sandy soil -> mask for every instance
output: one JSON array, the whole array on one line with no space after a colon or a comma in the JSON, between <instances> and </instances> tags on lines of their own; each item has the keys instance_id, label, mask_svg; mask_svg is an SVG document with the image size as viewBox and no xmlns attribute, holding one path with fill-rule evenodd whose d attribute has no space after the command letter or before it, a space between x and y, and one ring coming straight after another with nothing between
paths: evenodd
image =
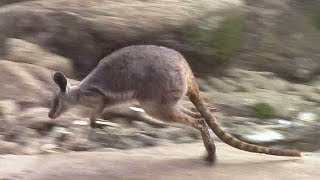
<instances>
[{"instance_id":1,"label":"sandy soil","mask_svg":"<svg viewBox=\"0 0 320 180\"><path fill-rule=\"evenodd\" d=\"M296 179L320 179L320 172L317 166L320 162L320 154L315 153L303 154L302 158L292 157L281 157L243 152L221 143L217 143L218 157L218 161L214 166L210 166L202 160L204 153L204 149L201 143L194 143L192 144L183 144L150 148L129 150L117 150L105 152L89 152L27 156L18 156L12 155L0 156L0 179L34 179L49 180L62 179L66 180L77 179L82 180L89 179L93 180L112 179L181 179L185 180L206 179L244 179L248 180L253 179L283 179L287 180Z\"/></svg>"}]
</instances>

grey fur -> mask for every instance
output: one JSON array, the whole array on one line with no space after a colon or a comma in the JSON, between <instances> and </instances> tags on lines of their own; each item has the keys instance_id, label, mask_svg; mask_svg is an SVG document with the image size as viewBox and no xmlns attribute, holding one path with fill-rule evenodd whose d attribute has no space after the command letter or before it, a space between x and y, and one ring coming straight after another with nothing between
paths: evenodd
<instances>
[{"instance_id":1,"label":"grey fur","mask_svg":"<svg viewBox=\"0 0 320 180\"><path fill-rule=\"evenodd\" d=\"M201 132L205 146L208 152L208 160L212 161L215 153L215 148L212 140L208 132L208 127L199 114L189 112L178 105L183 96L187 94L191 82L190 78L194 80L191 70L187 62L181 54L175 50L153 45L138 45L123 48L114 52L101 60L94 70L78 84L73 86L67 85L66 92L59 91L56 96L54 103L49 114L49 118L56 118L71 107L75 105L81 105L88 106L93 108L93 112L90 118L92 127L96 127L95 120L102 113L104 109L121 103L133 102L138 103L149 115L160 120L168 122L177 122L190 125L197 129ZM60 88L62 86L57 83Z\"/></svg>"}]
</instances>

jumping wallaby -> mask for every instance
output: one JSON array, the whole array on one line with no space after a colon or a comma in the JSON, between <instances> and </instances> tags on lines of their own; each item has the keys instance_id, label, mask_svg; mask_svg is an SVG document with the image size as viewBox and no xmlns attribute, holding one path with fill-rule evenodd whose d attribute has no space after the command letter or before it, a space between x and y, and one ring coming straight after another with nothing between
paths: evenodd
<instances>
[{"instance_id":1,"label":"jumping wallaby","mask_svg":"<svg viewBox=\"0 0 320 180\"><path fill-rule=\"evenodd\" d=\"M210 136L208 126L221 140L229 145L241 150L259 153L282 156L301 156L299 151L288 149L276 149L259 146L243 142L233 137L224 131L217 123L215 118L205 104L204 99L200 96L199 89L192 71L184 57L178 52L169 48L152 45L137 45L125 47L114 52L102 59L92 72L77 85L69 85L66 78L61 72L57 72L53 75L53 79L60 89L53 100L53 104L49 113L49 118L53 119L57 117L74 105L84 105L92 108L93 112L91 116L91 127L95 127L96 117L100 115L105 108L121 103L134 102L138 102L147 114L157 119L167 122L176 122L186 124L198 129L201 133L204 145L208 153L206 159L210 162L214 161L215 157L215 146L213 140ZM190 111L178 104L185 94L187 95L200 114Z\"/></svg>"}]
</instances>

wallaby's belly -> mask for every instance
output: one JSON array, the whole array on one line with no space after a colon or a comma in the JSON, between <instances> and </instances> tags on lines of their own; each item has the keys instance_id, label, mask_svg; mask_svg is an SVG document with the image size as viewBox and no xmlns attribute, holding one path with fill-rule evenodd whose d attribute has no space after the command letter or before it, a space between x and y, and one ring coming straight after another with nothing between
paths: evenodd
<instances>
[{"instance_id":1,"label":"wallaby's belly","mask_svg":"<svg viewBox=\"0 0 320 180\"><path fill-rule=\"evenodd\" d=\"M129 98L135 98L141 101L157 101L157 103L169 103L173 101L177 101L185 94L187 89L186 70L185 66L188 66L181 54L176 51L162 47L150 45L142 45L140 46L130 46L114 52L100 61L96 68L81 82L82 88L98 88L106 94L110 96L115 95L125 95Z\"/></svg>"}]
</instances>

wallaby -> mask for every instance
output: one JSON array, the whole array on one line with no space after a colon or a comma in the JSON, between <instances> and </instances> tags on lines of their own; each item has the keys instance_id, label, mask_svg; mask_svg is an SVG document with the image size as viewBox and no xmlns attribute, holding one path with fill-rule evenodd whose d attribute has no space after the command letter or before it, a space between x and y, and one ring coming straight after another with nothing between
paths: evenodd
<instances>
[{"instance_id":1,"label":"wallaby","mask_svg":"<svg viewBox=\"0 0 320 180\"><path fill-rule=\"evenodd\" d=\"M79 84L73 85L69 85L65 76L60 72L55 72L53 76L54 82L58 85L60 89L53 100L52 106L48 118L55 119L74 105L82 105L90 107L94 110L90 118L91 122L91 127L95 127L96 117L100 115L104 109L121 103L138 102L148 115L157 119L167 122L176 122L186 124L198 129L201 133L203 142L207 152L206 158L209 162L213 162L215 158L215 146L213 140L210 135L208 126L225 143L238 149L251 152L262 153L281 156L301 156L299 151L288 149L277 149L264 147L240 141L224 131L218 124L211 112L206 106L203 98L201 97L197 83L192 71L184 57L178 51L164 47L152 45L136 45L122 48L112 53L101 60L98 64ZM179 102L186 94L200 114L190 111L179 104Z\"/></svg>"}]
</instances>

